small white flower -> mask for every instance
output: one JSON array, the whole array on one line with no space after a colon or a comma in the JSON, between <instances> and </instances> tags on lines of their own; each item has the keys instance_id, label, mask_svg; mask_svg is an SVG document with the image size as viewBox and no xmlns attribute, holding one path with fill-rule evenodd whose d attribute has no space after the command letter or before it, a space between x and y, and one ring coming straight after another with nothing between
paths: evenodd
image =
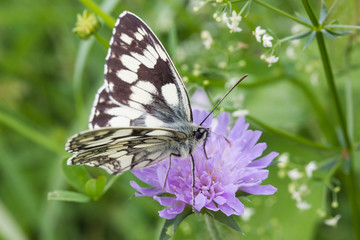
<instances>
[{"instance_id":1,"label":"small white flower","mask_svg":"<svg viewBox=\"0 0 360 240\"><path fill-rule=\"evenodd\" d=\"M240 215L243 221L249 221L251 217L254 213L254 209L250 208L244 208L244 211L242 215Z\"/></svg>"},{"instance_id":2,"label":"small white flower","mask_svg":"<svg viewBox=\"0 0 360 240\"><path fill-rule=\"evenodd\" d=\"M226 13L223 13L221 18L221 22L225 23L226 25L228 23L229 19L230 18L228 18Z\"/></svg>"},{"instance_id":3,"label":"small white flower","mask_svg":"<svg viewBox=\"0 0 360 240\"><path fill-rule=\"evenodd\" d=\"M226 16L226 13L224 13L222 18L222 22L226 23L227 26L230 30L230 32L241 32L242 30L239 26L239 24L242 18L240 14L240 12L238 15L235 10L232 11L232 15L229 17Z\"/></svg>"},{"instance_id":4,"label":"small white flower","mask_svg":"<svg viewBox=\"0 0 360 240\"><path fill-rule=\"evenodd\" d=\"M276 57L273 55L269 56L271 57L261 56L261 60L262 59L266 60L264 61L268 63L268 67L271 67L273 63L274 63L278 62L279 58L280 57Z\"/></svg>"},{"instance_id":5,"label":"small white flower","mask_svg":"<svg viewBox=\"0 0 360 240\"><path fill-rule=\"evenodd\" d=\"M235 10L232 11L232 17L231 15L230 19L232 22L236 22L238 23L240 22L242 18L240 14L241 13L237 14Z\"/></svg>"},{"instance_id":6,"label":"small white flower","mask_svg":"<svg viewBox=\"0 0 360 240\"><path fill-rule=\"evenodd\" d=\"M304 201L299 201L298 203L297 201L296 207L300 210L306 210L310 209L312 205Z\"/></svg>"},{"instance_id":7,"label":"small white flower","mask_svg":"<svg viewBox=\"0 0 360 240\"><path fill-rule=\"evenodd\" d=\"M305 170L306 174L308 178L311 178L312 176L313 170L314 172L317 168L317 166L315 162L313 161L312 161L306 165Z\"/></svg>"},{"instance_id":8,"label":"small white flower","mask_svg":"<svg viewBox=\"0 0 360 240\"><path fill-rule=\"evenodd\" d=\"M227 25L227 26L230 30L230 32L241 32L242 30L243 29L239 27L239 22L232 21L231 24L228 20Z\"/></svg>"},{"instance_id":9,"label":"small white flower","mask_svg":"<svg viewBox=\"0 0 360 240\"><path fill-rule=\"evenodd\" d=\"M280 168L284 168L288 165L289 161L289 153L285 152L286 153L282 153L278 158L278 162L279 162L277 166Z\"/></svg>"},{"instance_id":10,"label":"small white flower","mask_svg":"<svg viewBox=\"0 0 360 240\"><path fill-rule=\"evenodd\" d=\"M206 49L210 49L211 46L213 42L213 40L211 36L209 31L204 30L204 31L201 32L201 38L203 39L203 43Z\"/></svg>"},{"instance_id":11,"label":"small white flower","mask_svg":"<svg viewBox=\"0 0 360 240\"><path fill-rule=\"evenodd\" d=\"M266 30L260 28L262 27L258 26L257 26L255 30L254 32L253 30L253 34L255 37L257 42L261 42L261 36L266 33Z\"/></svg>"},{"instance_id":12,"label":"small white flower","mask_svg":"<svg viewBox=\"0 0 360 240\"><path fill-rule=\"evenodd\" d=\"M341 217L342 216L338 214L338 215L335 216L335 217L327 219L325 219L324 223L329 226L334 227L336 227L338 222Z\"/></svg>"},{"instance_id":13,"label":"small white flower","mask_svg":"<svg viewBox=\"0 0 360 240\"><path fill-rule=\"evenodd\" d=\"M303 173L302 173L296 168L288 172L288 177L293 181L299 180L299 179L303 177Z\"/></svg>"},{"instance_id":14,"label":"small white flower","mask_svg":"<svg viewBox=\"0 0 360 240\"><path fill-rule=\"evenodd\" d=\"M271 40L275 39L271 36L267 34L265 34L262 36L263 46L266 47L272 47L272 43Z\"/></svg>"}]
</instances>

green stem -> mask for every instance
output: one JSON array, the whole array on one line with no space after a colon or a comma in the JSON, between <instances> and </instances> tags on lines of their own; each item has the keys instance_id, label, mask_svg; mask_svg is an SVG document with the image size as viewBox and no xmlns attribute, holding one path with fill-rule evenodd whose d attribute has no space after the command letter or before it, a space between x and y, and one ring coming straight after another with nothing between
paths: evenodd
<instances>
[{"instance_id":1,"label":"green stem","mask_svg":"<svg viewBox=\"0 0 360 240\"><path fill-rule=\"evenodd\" d=\"M290 140L297 143L311 147L315 149L318 149L330 151L339 151L342 149L334 147L329 147L299 136L289 134L289 133L280 130L272 127L264 123L249 115L245 116L251 121L264 129L277 135L281 136Z\"/></svg>"},{"instance_id":2,"label":"green stem","mask_svg":"<svg viewBox=\"0 0 360 240\"><path fill-rule=\"evenodd\" d=\"M346 148L350 152L352 148L350 139L348 133L347 127L343 111L340 102L338 94L336 90L335 81L330 62L329 58L325 44L324 38L315 15L308 1L309 0L302 0L304 7L308 14L312 22L317 29L316 36L317 41L324 70L326 77L327 82L334 105L343 136L344 136Z\"/></svg>"},{"instance_id":3,"label":"green stem","mask_svg":"<svg viewBox=\"0 0 360 240\"><path fill-rule=\"evenodd\" d=\"M317 41L325 73L331 96L335 105L335 108L336 112L345 141L345 144L348 151L351 151L352 148L351 143L348 132L346 121L344 115L344 113L341 106L339 97L337 92L336 89L334 77L330 63L329 57L327 51L324 40L323 33L318 31L316 34Z\"/></svg>"},{"instance_id":4,"label":"green stem","mask_svg":"<svg viewBox=\"0 0 360 240\"><path fill-rule=\"evenodd\" d=\"M105 40L100 34L96 33L94 35L97 40L101 45L105 47L106 51L109 47L109 45L108 41Z\"/></svg>"},{"instance_id":5,"label":"green stem","mask_svg":"<svg viewBox=\"0 0 360 240\"><path fill-rule=\"evenodd\" d=\"M309 0L302 0L303 5L309 17L311 22L312 22L313 26L310 27L313 27L318 28L319 26L318 20L317 19L311 6L308 1Z\"/></svg>"},{"instance_id":6,"label":"green stem","mask_svg":"<svg viewBox=\"0 0 360 240\"><path fill-rule=\"evenodd\" d=\"M114 27L115 23L115 19L111 16L103 12L101 8L94 2L91 0L80 0L86 7L90 9L96 14L101 17L105 24L111 29Z\"/></svg>"},{"instance_id":7,"label":"green stem","mask_svg":"<svg viewBox=\"0 0 360 240\"><path fill-rule=\"evenodd\" d=\"M24 123L16 118L0 110L0 122L19 133L32 141L49 150L57 154L64 152L63 148L56 144L55 141L49 141L50 137L47 135L41 133L37 130L32 128L28 125Z\"/></svg>"},{"instance_id":8,"label":"green stem","mask_svg":"<svg viewBox=\"0 0 360 240\"><path fill-rule=\"evenodd\" d=\"M259 4L276 12L288 18L294 20L292 21L298 22L298 23L306 26L312 28L312 25L306 22L301 20L302 19L297 18L286 12L272 6L266 3L259 0L252 0L255 2Z\"/></svg>"}]
</instances>

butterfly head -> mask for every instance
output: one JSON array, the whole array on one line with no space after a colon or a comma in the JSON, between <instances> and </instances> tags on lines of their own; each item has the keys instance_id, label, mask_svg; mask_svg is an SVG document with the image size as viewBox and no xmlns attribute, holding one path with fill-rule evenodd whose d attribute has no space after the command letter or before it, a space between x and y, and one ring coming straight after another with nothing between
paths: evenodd
<instances>
[{"instance_id":1,"label":"butterfly head","mask_svg":"<svg viewBox=\"0 0 360 240\"><path fill-rule=\"evenodd\" d=\"M196 129L193 134L194 134L194 138L199 141L203 139L204 138L204 134L206 139L209 130L205 128L201 127L200 127Z\"/></svg>"}]
</instances>

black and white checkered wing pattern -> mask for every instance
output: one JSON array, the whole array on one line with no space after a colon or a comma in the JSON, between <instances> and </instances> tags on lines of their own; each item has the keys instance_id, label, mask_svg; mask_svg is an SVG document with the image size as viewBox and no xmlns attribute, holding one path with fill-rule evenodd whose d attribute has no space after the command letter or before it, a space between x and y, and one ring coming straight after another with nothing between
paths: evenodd
<instances>
[{"instance_id":1,"label":"black and white checkered wing pattern","mask_svg":"<svg viewBox=\"0 0 360 240\"><path fill-rule=\"evenodd\" d=\"M135 128L102 128L86 131L73 136L66 144L66 150L76 154L68 160L68 164L83 165L88 165L94 167L100 167L105 169L112 174L119 174L127 170L148 167L153 165L166 158L177 149L172 149L174 141L179 142L183 141L187 137L183 133L169 129L163 129L145 128L137 127Z\"/></svg>"},{"instance_id":2,"label":"black and white checkered wing pattern","mask_svg":"<svg viewBox=\"0 0 360 240\"><path fill-rule=\"evenodd\" d=\"M105 83L97 92L89 123L90 130L78 134L70 138L65 146L67 151L75 154L68 160L68 164L85 165L100 167L115 175L130 169L148 167L172 155L186 157L197 145L201 139L193 137L196 130L206 131L202 127L196 126L192 123L192 114L188 96L184 85L171 60L162 45L154 34L144 22L132 13L124 12L119 17L114 27L105 65Z\"/></svg>"},{"instance_id":3,"label":"black and white checkered wing pattern","mask_svg":"<svg viewBox=\"0 0 360 240\"><path fill-rule=\"evenodd\" d=\"M94 128L110 126L117 126L121 127L130 126L141 126L171 128L180 121L192 122L192 114L188 96L184 85L177 71L163 46L151 30L143 21L133 14L128 12L124 12L119 17L113 30L113 35L110 41L110 47L106 56L105 73L105 83L103 87L99 89L89 124L90 128Z\"/></svg>"}]
</instances>

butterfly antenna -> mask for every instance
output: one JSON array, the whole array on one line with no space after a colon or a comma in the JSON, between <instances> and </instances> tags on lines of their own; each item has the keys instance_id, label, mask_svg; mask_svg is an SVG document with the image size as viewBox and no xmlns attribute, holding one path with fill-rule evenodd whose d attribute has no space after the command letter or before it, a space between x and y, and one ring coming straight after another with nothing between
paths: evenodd
<instances>
[{"instance_id":1,"label":"butterfly antenna","mask_svg":"<svg viewBox=\"0 0 360 240\"><path fill-rule=\"evenodd\" d=\"M200 124L201 126L213 112L219 105L227 96L240 82L248 76L248 74L246 74L239 80L238 81L226 94L225 94L219 102L218 100L218 102L208 115L206 116Z\"/></svg>"}]
</instances>

